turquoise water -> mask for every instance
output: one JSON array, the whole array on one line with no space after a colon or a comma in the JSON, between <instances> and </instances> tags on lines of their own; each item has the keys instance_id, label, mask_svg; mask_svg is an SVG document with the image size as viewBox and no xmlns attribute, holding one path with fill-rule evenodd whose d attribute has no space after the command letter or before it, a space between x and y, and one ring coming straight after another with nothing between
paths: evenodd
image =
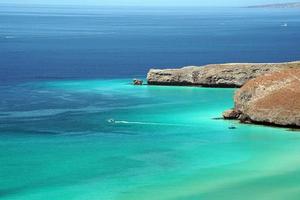
<instances>
[{"instance_id":1,"label":"turquoise water","mask_svg":"<svg viewBox=\"0 0 300 200\"><path fill-rule=\"evenodd\" d=\"M225 200L242 199L298 200L300 195L300 134L286 129L241 124L231 121L216 120L225 109L232 107L232 97L235 89L221 89L184 87L132 86L129 79L98 80L40 81L0 87L1 96L0 119L0 200L38 200L53 199L76 200L166 200L221 199ZM228 129L233 125L237 129Z\"/></svg>"}]
</instances>

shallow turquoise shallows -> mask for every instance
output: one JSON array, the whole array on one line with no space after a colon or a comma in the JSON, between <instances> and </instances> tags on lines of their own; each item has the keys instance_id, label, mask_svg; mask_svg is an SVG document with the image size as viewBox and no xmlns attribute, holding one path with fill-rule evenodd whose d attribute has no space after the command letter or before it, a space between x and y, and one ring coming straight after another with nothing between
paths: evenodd
<instances>
[{"instance_id":1,"label":"shallow turquoise shallows","mask_svg":"<svg viewBox=\"0 0 300 200\"><path fill-rule=\"evenodd\" d=\"M279 128L274 128L252 125L243 125L233 121L217 120L223 111L233 106L232 97L235 89L222 89L183 87L131 86L131 80L119 79L115 80L85 80L36 82L0 87L1 94L0 121L0 200L157 200L249 200L299 200L300 192L300 132ZM228 129L233 126L237 129Z\"/></svg>"}]
</instances>

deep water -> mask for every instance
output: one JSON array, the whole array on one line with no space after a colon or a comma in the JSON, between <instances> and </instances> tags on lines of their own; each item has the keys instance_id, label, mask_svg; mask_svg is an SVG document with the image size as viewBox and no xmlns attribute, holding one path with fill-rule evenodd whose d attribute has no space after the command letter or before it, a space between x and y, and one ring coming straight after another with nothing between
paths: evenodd
<instances>
[{"instance_id":1,"label":"deep water","mask_svg":"<svg viewBox=\"0 0 300 200\"><path fill-rule=\"evenodd\" d=\"M296 10L280 10L184 8L96 8L22 7L0 6L0 21L0 200L39 200L52 199L75 200L228 200L238 199L249 200L298 200L300 195L300 132L279 128L240 124L234 121L217 120L223 111L233 106L232 98L235 89L187 87L135 86L130 84L133 77L144 77L150 66L167 67L225 62L267 62L300 60L300 13ZM233 126L237 129L228 129Z\"/></svg>"},{"instance_id":2,"label":"deep water","mask_svg":"<svg viewBox=\"0 0 300 200\"><path fill-rule=\"evenodd\" d=\"M177 67L187 65L197 65L230 62L275 62L300 60L300 13L298 9L289 9L283 10L269 9L217 8L158 8L98 7L32 7L28 6L18 7L5 6L1 5L0 10L0 80L14 80L54 78L125 78L135 76L144 76L150 67L163 68Z\"/></svg>"}]
</instances>

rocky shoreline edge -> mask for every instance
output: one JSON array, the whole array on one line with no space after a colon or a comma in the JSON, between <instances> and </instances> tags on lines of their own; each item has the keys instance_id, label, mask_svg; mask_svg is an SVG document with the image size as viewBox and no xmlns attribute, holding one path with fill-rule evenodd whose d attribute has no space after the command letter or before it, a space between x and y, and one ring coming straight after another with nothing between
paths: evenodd
<instances>
[{"instance_id":1,"label":"rocky shoreline edge","mask_svg":"<svg viewBox=\"0 0 300 200\"><path fill-rule=\"evenodd\" d=\"M276 126L300 129L300 61L295 62L275 63L241 63L215 64L203 66L191 66L178 69L150 69L147 75L147 81L149 85L189 86L214 87L232 87L239 88L234 95L234 108L228 110L223 113L223 118L229 120L238 120L243 123L249 123Z\"/></svg>"}]
</instances>

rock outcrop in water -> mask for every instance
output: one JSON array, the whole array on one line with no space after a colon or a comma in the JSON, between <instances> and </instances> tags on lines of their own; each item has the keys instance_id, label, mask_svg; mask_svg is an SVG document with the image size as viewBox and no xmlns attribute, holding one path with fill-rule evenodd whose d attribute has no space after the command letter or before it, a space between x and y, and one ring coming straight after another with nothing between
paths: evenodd
<instances>
[{"instance_id":1,"label":"rock outcrop in water","mask_svg":"<svg viewBox=\"0 0 300 200\"><path fill-rule=\"evenodd\" d=\"M289 69L264 75L249 81L240 89L236 93L234 98L235 104L235 109L227 111L223 114L224 118L230 119L237 118L243 122L248 122L277 125L282 126L291 126L300 127L300 69Z\"/></svg>"},{"instance_id":2,"label":"rock outcrop in water","mask_svg":"<svg viewBox=\"0 0 300 200\"><path fill-rule=\"evenodd\" d=\"M133 85L143 85L143 81L139 79L133 79Z\"/></svg>"},{"instance_id":3,"label":"rock outcrop in water","mask_svg":"<svg viewBox=\"0 0 300 200\"><path fill-rule=\"evenodd\" d=\"M182 86L186 85L195 86L220 87L240 87L245 84L249 80L268 73L279 71L284 69L293 68L300 68L300 62L288 62L284 63L244 63L222 64L215 64L197 67L195 66L186 67L178 69L166 69L162 70L156 69L152 69L149 71L147 76L148 84L153 85L177 85Z\"/></svg>"}]
</instances>

